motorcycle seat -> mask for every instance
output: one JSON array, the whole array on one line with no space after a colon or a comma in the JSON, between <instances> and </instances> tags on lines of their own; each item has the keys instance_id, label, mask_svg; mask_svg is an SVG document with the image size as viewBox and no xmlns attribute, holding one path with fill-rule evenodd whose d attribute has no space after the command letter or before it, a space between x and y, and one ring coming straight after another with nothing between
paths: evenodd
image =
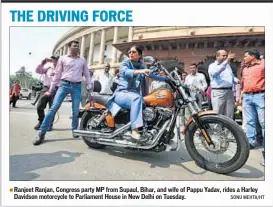
<instances>
[{"instance_id":1,"label":"motorcycle seat","mask_svg":"<svg viewBox=\"0 0 273 207\"><path fill-rule=\"evenodd\" d=\"M93 95L94 99L95 102L104 106L108 106L107 105L109 98L113 95L103 94L97 94L99 93L95 94L94 97ZM130 112L130 109L121 108L118 113L121 114L126 114Z\"/></svg>"},{"instance_id":2,"label":"motorcycle seat","mask_svg":"<svg viewBox=\"0 0 273 207\"><path fill-rule=\"evenodd\" d=\"M120 115L121 114L125 114L130 113L130 109L121 108L118 113Z\"/></svg>"},{"instance_id":3,"label":"motorcycle seat","mask_svg":"<svg viewBox=\"0 0 273 207\"><path fill-rule=\"evenodd\" d=\"M95 102L104 106L106 106L109 99L112 95L104 94L95 94L94 96L94 100Z\"/></svg>"}]
</instances>

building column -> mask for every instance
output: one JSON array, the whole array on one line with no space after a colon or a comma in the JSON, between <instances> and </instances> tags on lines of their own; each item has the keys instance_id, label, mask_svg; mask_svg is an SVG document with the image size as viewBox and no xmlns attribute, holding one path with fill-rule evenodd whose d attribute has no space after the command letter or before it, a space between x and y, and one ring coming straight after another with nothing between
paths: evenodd
<instances>
[{"instance_id":1,"label":"building column","mask_svg":"<svg viewBox=\"0 0 273 207\"><path fill-rule=\"evenodd\" d=\"M63 49L61 47L59 50L59 56L62 56L62 53Z\"/></svg>"},{"instance_id":2,"label":"building column","mask_svg":"<svg viewBox=\"0 0 273 207\"><path fill-rule=\"evenodd\" d=\"M84 36L86 35L82 36L81 42L80 55L82 57L84 57L85 47L85 42L86 36Z\"/></svg>"},{"instance_id":3,"label":"building column","mask_svg":"<svg viewBox=\"0 0 273 207\"><path fill-rule=\"evenodd\" d=\"M90 38L90 44L88 58L88 65L93 65L94 48L94 40L95 34L96 33L92 32Z\"/></svg>"},{"instance_id":4,"label":"building column","mask_svg":"<svg viewBox=\"0 0 273 207\"><path fill-rule=\"evenodd\" d=\"M99 64L103 64L104 62L105 47L105 29L102 29L101 32L101 40L100 49Z\"/></svg>"},{"instance_id":5,"label":"building column","mask_svg":"<svg viewBox=\"0 0 273 207\"><path fill-rule=\"evenodd\" d=\"M63 55L67 55L68 51L68 47L69 46L65 45L63 51Z\"/></svg>"},{"instance_id":6,"label":"building column","mask_svg":"<svg viewBox=\"0 0 273 207\"><path fill-rule=\"evenodd\" d=\"M112 58L112 63L116 63L117 61L117 50L113 45ZM114 27L114 33L113 40L113 44L116 44L117 43L118 35L118 27Z\"/></svg>"},{"instance_id":7,"label":"building column","mask_svg":"<svg viewBox=\"0 0 273 207\"><path fill-rule=\"evenodd\" d=\"M65 47L63 45L62 50L61 56L62 54L62 57L65 53Z\"/></svg>"},{"instance_id":8,"label":"building column","mask_svg":"<svg viewBox=\"0 0 273 207\"><path fill-rule=\"evenodd\" d=\"M133 26L129 27L128 36L128 42L131 42L133 38L133 27L131 27Z\"/></svg>"},{"instance_id":9,"label":"building column","mask_svg":"<svg viewBox=\"0 0 273 207\"><path fill-rule=\"evenodd\" d=\"M69 55L70 54L70 50L68 46L66 46L66 54L64 55Z\"/></svg>"}]
</instances>

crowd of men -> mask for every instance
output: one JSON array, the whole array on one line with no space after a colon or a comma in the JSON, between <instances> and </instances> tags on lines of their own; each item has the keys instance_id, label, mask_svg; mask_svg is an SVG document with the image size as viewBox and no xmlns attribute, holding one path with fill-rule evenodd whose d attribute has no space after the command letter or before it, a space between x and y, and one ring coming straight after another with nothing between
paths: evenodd
<instances>
[{"instance_id":1,"label":"crowd of men","mask_svg":"<svg viewBox=\"0 0 273 207\"><path fill-rule=\"evenodd\" d=\"M249 141L250 149L254 149L258 144L257 136L259 132L261 136L261 144L263 148L262 152L261 165L264 165L264 161L265 153L264 148L265 122L264 118L265 110L265 68L264 55L261 55L259 51L255 48L246 50L241 67L241 81L236 77L233 72L230 65L230 61L235 58L235 54L231 52L228 53L224 50L218 50L216 53L216 60L209 65L208 72L210 81L210 85L208 86L204 74L198 72L197 66L194 62L190 67L190 73L189 75L182 73L181 79L183 80L185 85L189 87L199 106L202 107L202 103L206 98L211 104L211 108L218 113L226 116L232 119L234 119L236 108L241 109L243 118L243 128Z\"/></svg>"},{"instance_id":2,"label":"crowd of men","mask_svg":"<svg viewBox=\"0 0 273 207\"><path fill-rule=\"evenodd\" d=\"M237 107L242 109L243 123L244 130L249 140L250 149L254 149L257 146L256 133L257 124L261 127L263 152L262 153L261 164L264 165L264 158L265 154L264 147L264 140L265 86L265 72L264 59L256 49L250 49L245 51L244 60L241 66L241 79L239 80L234 74L229 64L231 60L235 58L235 54L224 50L218 50L216 53L216 60L209 65L208 71L210 82L209 86L203 73L198 72L198 64L192 63L188 69L189 73L182 72L181 79L191 90L192 94L196 99L198 105L202 109L202 103L207 100L210 108L218 113L230 117L232 120ZM34 101L33 105L37 104L38 123L34 128L39 131L36 138L33 143L35 146L41 144L47 131L52 130L54 117L61 104L68 93L70 93L72 98L72 122L71 126L72 130L77 129L78 125L78 120L77 116L80 107L82 80L85 79L85 86L89 92L93 89L93 80L98 80L101 84L101 94L112 94L115 88L116 81L119 73L117 68L112 76L110 72L111 67L110 64L106 64L103 72L93 75L87 66L86 60L78 55L79 51L79 42L73 41L68 44L69 54L64 56L58 57L53 56L49 59L45 59L37 66L36 73L43 75L43 80L44 88ZM20 92L19 82L17 80L10 90L10 102L14 108ZM153 81L150 86L150 92L163 87L168 87L165 82ZM45 115L44 111L48 103L50 107L49 112ZM73 138L78 138L74 134Z\"/></svg>"}]
</instances>

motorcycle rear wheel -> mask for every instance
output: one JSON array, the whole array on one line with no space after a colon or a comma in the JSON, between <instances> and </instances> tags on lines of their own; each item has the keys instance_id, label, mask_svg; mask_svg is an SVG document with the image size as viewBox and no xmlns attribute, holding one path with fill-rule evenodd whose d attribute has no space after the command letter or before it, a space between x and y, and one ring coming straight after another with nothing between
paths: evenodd
<instances>
[{"instance_id":1,"label":"motorcycle rear wheel","mask_svg":"<svg viewBox=\"0 0 273 207\"><path fill-rule=\"evenodd\" d=\"M208 128L209 124L214 124L218 125L219 124L223 127L219 131L223 130L224 127L229 130L235 139L230 142L226 142L225 149L214 151L209 148L204 140L201 141L205 149L200 152L206 152L206 154L210 153L217 156L229 148L230 143L236 142L237 143L235 155L229 160L225 162L218 162L218 157L216 157L217 161L206 160L204 156L200 154L196 147L194 142L195 134L198 130L197 126L193 121L188 127L185 137L185 142L187 150L190 155L197 165L202 168L209 171L221 174L228 174L233 172L241 168L245 164L248 159L249 155L249 143L247 138L244 132L240 126L236 122L229 118L225 116L219 115L206 115L200 118L202 123L204 123ZM215 141L221 140L219 146L222 146L222 142L226 138L212 135L211 137L214 136ZM197 139L201 140L203 137L201 134Z\"/></svg>"},{"instance_id":2,"label":"motorcycle rear wheel","mask_svg":"<svg viewBox=\"0 0 273 207\"><path fill-rule=\"evenodd\" d=\"M89 121L93 116L98 115L90 112L85 112L82 117L81 119L80 126L80 130L87 130L88 121ZM102 149L106 147L106 145L99 144L95 142L92 142L90 139L90 138L82 136L82 138L86 145L91 148L98 149Z\"/></svg>"}]
</instances>

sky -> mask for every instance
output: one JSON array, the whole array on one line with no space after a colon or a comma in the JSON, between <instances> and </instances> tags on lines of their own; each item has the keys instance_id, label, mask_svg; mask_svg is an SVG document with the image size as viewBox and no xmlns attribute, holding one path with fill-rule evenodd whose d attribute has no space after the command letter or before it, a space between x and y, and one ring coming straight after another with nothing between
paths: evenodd
<instances>
[{"instance_id":1,"label":"sky","mask_svg":"<svg viewBox=\"0 0 273 207\"><path fill-rule=\"evenodd\" d=\"M19 70L22 66L25 66L27 72L32 72L33 77L39 78L40 76L35 73L35 70L37 66L43 59L52 55L53 48L59 39L68 31L74 27L10 27L10 74L15 74L15 72Z\"/></svg>"}]
</instances>

